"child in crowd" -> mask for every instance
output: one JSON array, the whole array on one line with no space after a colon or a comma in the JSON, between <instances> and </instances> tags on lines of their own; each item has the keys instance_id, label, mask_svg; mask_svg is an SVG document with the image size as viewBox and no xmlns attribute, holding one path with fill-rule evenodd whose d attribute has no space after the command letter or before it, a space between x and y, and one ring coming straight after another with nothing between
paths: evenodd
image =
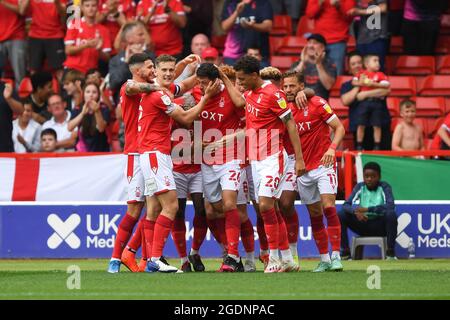
<instances>
[{"instance_id":1,"label":"child in crowd","mask_svg":"<svg viewBox=\"0 0 450 320\"><path fill-rule=\"evenodd\" d=\"M422 127L414 123L416 116L416 105L414 101L408 100L403 100L400 105L400 114L402 118L401 122L397 124L394 131L392 141L392 150L400 151L405 150L425 150L424 146L423 133Z\"/></svg>"},{"instance_id":2,"label":"child in crowd","mask_svg":"<svg viewBox=\"0 0 450 320\"><path fill-rule=\"evenodd\" d=\"M367 126L372 126L374 134L374 150L380 150L381 134L381 128L383 116L384 98L368 98L359 102L358 109L357 146L357 150L362 150L365 128ZM391 86L386 75L378 70L380 70L379 56L371 54L364 56L364 70L354 77L352 83L355 86L360 86L362 91L366 91L381 88L387 89Z\"/></svg>"},{"instance_id":3,"label":"child in crowd","mask_svg":"<svg viewBox=\"0 0 450 320\"><path fill-rule=\"evenodd\" d=\"M47 128L47 129L42 130L40 137L41 137L41 152L54 152L56 151L57 141L57 134L55 130L51 128Z\"/></svg>"}]
</instances>

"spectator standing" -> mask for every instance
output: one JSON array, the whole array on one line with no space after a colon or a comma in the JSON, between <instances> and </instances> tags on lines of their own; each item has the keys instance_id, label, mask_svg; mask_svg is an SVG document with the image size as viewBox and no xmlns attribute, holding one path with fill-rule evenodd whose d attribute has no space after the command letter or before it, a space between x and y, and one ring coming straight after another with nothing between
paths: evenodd
<instances>
[{"instance_id":1,"label":"spectator standing","mask_svg":"<svg viewBox=\"0 0 450 320\"><path fill-rule=\"evenodd\" d=\"M101 24L108 29L111 41L115 39L121 28L121 27L127 23L127 21L131 21L134 19L136 12L136 3L132 0L100 0L99 10L96 17L96 21ZM113 48L110 55L115 55L116 53L115 49Z\"/></svg>"},{"instance_id":2,"label":"spectator standing","mask_svg":"<svg viewBox=\"0 0 450 320\"><path fill-rule=\"evenodd\" d=\"M200 34L197 34L192 38L190 47L191 53L196 55L201 56L203 50L211 46L210 43L209 38L204 34L202 33L198 33Z\"/></svg>"},{"instance_id":3,"label":"spectator standing","mask_svg":"<svg viewBox=\"0 0 450 320\"><path fill-rule=\"evenodd\" d=\"M186 14L187 22L185 28L183 28L183 47L184 45L183 57L195 52L189 52L189 46L194 36L200 33L204 33L207 37L211 37L212 33L213 13L213 0L183 0L184 10Z\"/></svg>"},{"instance_id":4,"label":"spectator standing","mask_svg":"<svg viewBox=\"0 0 450 320\"><path fill-rule=\"evenodd\" d=\"M392 142L392 150L396 151L411 150L425 150L423 135L423 129L418 125L414 123L416 115L416 105L414 101L409 100L405 100L400 103L400 114L403 120L402 122L398 123L394 130Z\"/></svg>"},{"instance_id":5,"label":"spectator standing","mask_svg":"<svg viewBox=\"0 0 450 320\"><path fill-rule=\"evenodd\" d=\"M24 106L24 111L17 119L13 121L13 125L12 138L14 145L14 151L17 153L38 152L40 148L40 141L41 125L32 118L33 111L31 101L27 101L23 104Z\"/></svg>"},{"instance_id":6,"label":"spectator standing","mask_svg":"<svg viewBox=\"0 0 450 320\"><path fill-rule=\"evenodd\" d=\"M297 26L302 13L304 6L308 0L270 0L275 15L280 15L284 13L290 16L291 20L292 30L292 35L296 35Z\"/></svg>"},{"instance_id":7,"label":"spectator standing","mask_svg":"<svg viewBox=\"0 0 450 320\"><path fill-rule=\"evenodd\" d=\"M138 5L137 14L139 18L147 27L154 45L155 54L158 56L162 54L169 54L176 57L178 61L182 58L183 44L182 35L180 29L185 27L187 21L182 2L179 0L143 0Z\"/></svg>"},{"instance_id":8,"label":"spectator standing","mask_svg":"<svg viewBox=\"0 0 450 320\"><path fill-rule=\"evenodd\" d=\"M28 35L29 37L28 45L30 68L32 73L43 70L45 60L55 74L58 80L61 81L63 72L63 64L65 60L64 41L65 32L66 6L66 0L43 1L39 0L20 0L19 5L21 15L26 14L31 17L31 23Z\"/></svg>"},{"instance_id":9,"label":"spectator standing","mask_svg":"<svg viewBox=\"0 0 450 320\"><path fill-rule=\"evenodd\" d=\"M319 34L313 34L308 37L307 44L301 54L300 60L292 65L291 69L293 69L297 72L302 72L305 77L305 86L314 90L317 95L327 100L329 97L329 92L333 86L336 80L337 73L335 64L328 56L325 50L327 43L324 37Z\"/></svg>"},{"instance_id":10,"label":"spectator standing","mask_svg":"<svg viewBox=\"0 0 450 320\"><path fill-rule=\"evenodd\" d=\"M129 58L134 54L141 53L145 51L153 57L153 54L147 50L147 35L145 27L141 22L132 22L127 24L123 27L121 36L125 41L126 45L125 49L121 51L109 61L109 87L114 93L115 101L118 102L118 97L121 86L129 79L131 78L131 74L129 70L128 63Z\"/></svg>"},{"instance_id":11,"label":"spectator standing","mask_svg":"<svg viewBox=\"0 0 450 320\"><path fill-rule=\"evenodd\" d=\"M100 104L100 88L95 84L91 83L85 85L83 92L84 104L73 111L68 126L69 131L72 131L78 127L78 141L76 145L77 151L88 152L106 152L110 151L106 133L106 129L110 114L108 108Z\"/></svg>"},{"instance_id":12,"label":"spectator standing","mask_svg":"<svg viewBox=\"0 0 450 320\"><path fill-rule=\"evenodd\" d=\"M381 175L381 168L376 162L368 162L363 169L363 176L364 182L358 183L354 188L350 196L344 203L339 215L341 226L341 235L342 257L349 257L350 255L348 236L348 228L360 236L378 236L387 237L387 259L395 259L395 246L397 234L397 227L398 223L395 208L394 198L391 187L387 182L380 181Z\"/></svg>"},{"instance_id":13,"label":"spectator standing","mask_svg":"<svg viewBox=\"0 0 450 320\"><path fill-rule=\"evenodd\" d=\"M41 147L40 151L43 152L53 152L57 151L57 132L51 128L48 128L41 131L40 140L41 138Z\"/></svg>"},{"instance_id":14,"label":"spectator standing","mask_svg":"<svg viewBox=\"0 0 450 320\"><path fill-rule=\"evenodd\" d=\"M440 17L442 13L448 6L448 1L411 0L406 0L405 3L402 29L404 50L405 54L410 55L434 55L436 44L440 26Z\"/></svg>"},{"instance_id":15,"label":"spectator standing","mask_svg":"<svg viewBox=\"0 0 450 320\"><path fill-rule=\"evenodd\" d=\"M379 57L380 65L380 70L384 72L385 57L387 53L389 44L388 31L387 0L372 0L368 1L364 0L359 0L356 7L350 11L352 16L360 17L360 21L358 25L358 29L356 41L357 50L361 55L374 54ZM375 26L372 18L374 14L380 14L380 26Z\"/></svg>"},{"instance_id":16,"label":"spectator standing","mask_svg":"<svg viewBox=\"0 0 450 320\"><path fill-rule=\"evenodd\" d=\"M363 142L365 134L365 128L369 126L373 127L374 135L374 150L381 150L381 140L382 132L381 130L384 104L383 101L386 97L367 97L363 99L360 96L358 107L357 147L357 150L363 150ZM378 56L369 54L364 57L363 61L365 69L361 71L358 75L353 78L353 86L359 85L361 88L360 94L375 88L390 89L390 84L386 75L379 71L380 67Z\"/></svg>"},{"instance_id":17,"label":"spectator standing","mask_svg":"<svg viewBox=\"0 0 450 320\"><path fill-rule=\"evenodd\" d=\"M349 130L353 135L353 145L356 146L356 132L358 120L358 106L361 100L368 98L386 97L390 91L389 89L379 88L361 92L361 85L352 85L352 80L343 83L340 90L341 100L344 105L349 107ZM381 149L388 150L391 144L390 133L390 116L385 98L383 99L382 116L382 128ZM357 52L351 52L349 55L349 73L355 77L363 70L363 60L361 55ZM365 131L363 143L363 149L368 150L373 149L373 130L371 127L367 127Z\"/></svg>"},{"instance_id":18,"label":"spectator standing","mask_svg":"<svg viewBox=\"0 0 450 320\"><path fill-rule=\"evenodd\" d=\"M248 47L256 46L260 48L263 58L261 66L265 67L269 65L270 52L269 43L269 34L272 29L273 14L272 7L269 0L226 0L223 7L221 24L224 31L228 33L225 44L225 48L223 54L223 63L229 65L233 65L241 56L245 55Z\"/></svg>"},{"instance_id":19,"label":"spectator standing","mask_svg":"<svg viewBox=\"0 0 450 320\"><path fill-rule=\"evenodd\" d=\"M65 52L67 56L64 66L70 69L74 69L84 73L93 68L98 68L100 58L105 61L109 60L112 47L109 31L103 26L96 22L96 16L98 9L98 4L97 0L81 0L81 10L84 16L80 19L73 19L69 26L64 40L65 44Z\"/></svg>"},{"instance_id":20,"label":"spectator standing","mask_svg":"<svg viewBox=\"0 0 450 320\"><path fill-rule=\"evenodd\" d=\"M14 146L12 138L13 124L12 126L13 117L13 113L22 114L23 110L23 106L19 101L18 103L18 98L11 83L6 83L0 80L0 136L0 152L14 152Z\"/></svg>"},{"instance_id":21,"label":"spectator standing","mask_svg":"<svg viewBox=\"0 0 450 320\"><path fill-rule=\"evenodd\" d=\"M20 83L26 74L26 46L25 19L20 13L18 2L18 0L0 0L0 50L0 64L2 60L5 65L8 58L13 69L16 86L17 89ZM0 75L1 77L1 67L0 65Z\"/></svg>"},{"instance_id":22,"label":"spectator standing","mask_svg":"<svg viewBox=\"0 0 450 320\"><path fill-rule=\"evenodd\" d=\"M341 75L344 70L344 62L349 34L349 27L352 20L349 14L355 5L355 0L308 0L306 10L306 16L315 21L315 32L322 34L326 40L328 54L331 59L336 65L337 71L337 75Z\"/></svg>"},{"instance_id":23,"label":"spectator standing","mask_svg":"<svg viewBox=\"0 0 450 320\"><path fill-rule=\"evenodd\" d=\"M77 129L73 130L72 132L68 130L68 124L71 118L71 112L66 109L66 104L63 100L61 96L57 94L52 94L48 100L48 104L50 111L52 115L52 118L44 123L42 127L43 133L45 129L51 129L55 131L57 139L56 145L56 149L61 152L68 151L73 151L76 143L77 135Z\"/></svg>"}]
</instances>

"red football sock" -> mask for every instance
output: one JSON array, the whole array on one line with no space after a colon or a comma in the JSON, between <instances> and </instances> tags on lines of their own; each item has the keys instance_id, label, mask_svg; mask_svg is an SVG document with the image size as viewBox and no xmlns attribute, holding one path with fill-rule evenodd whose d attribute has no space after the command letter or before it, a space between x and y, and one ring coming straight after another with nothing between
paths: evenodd
<instances>
[{"instance_id":1,"label":"red football sock","mask_svg":"<svg viewBox=\"0 0 450 320\"><path fill-rule=\"evenodd\" d=\"M336 207L327 207L329 208L324 208L324 212L327 220L327 227L329 239L330 243L331 243L332 251L340 251L341 239L341 226L339 218L336 211Z\"/></svg>"},{"instance_id":2,"label":"red football sock","mask_svg":"<svg viewBox=\"0 0 450 320\"><path fill-rule=\"evenodd\" d=\"M241 225L241 237L244 248L246 252L253 252L254 250L254 231L253 226L249 218L243 223Z\"/></svg>"},{"instance_id":3,"label":"red football sock","mask_svg":"<svg viewBox=\"0 0 450 320\"><path fill-rule=\"evenodd\" d=\"M282 250L287 250L289 249L289 245L287 229L283 218L280 211L277 210L276 212L277 216L277 220L279 229L279 249Z\"/></svg>"},{"instance_id":4,"label":"red football sock","mask_svg":"<svg viewBox=\"0 0 450 320\"><path fill-rule=\"evenodd\" d=\"M137 221L138 220L127 213L122 219L119 225L118 230L115 241L112 256L112 258L120 259L123 251L129 240L134 227Z\"/></svg>"},{"instance_id":5,"label":"red football sock","mask_svg":"<svg viewBox=\"0 0 450 320\"><path fill-rule=\"evenodd\" d=\"M153 242L155 225L155 221L151 221L146 219L143 220L143 226L144 236L143 247L145 243L145 248L146 258L150 258L152 250L152 246ZM144 258L144 254L143 252L143 256Z\"/></svg>"},{"instance_id":6,"label":"red football sock","mask_svg":"<svg viewBox=\"0 0 450 320\"><path fill-rule=\"evenodd\" d=\"M277 215L274 208L273 208L269 210L261 213L262 218L264 222L264 228L266 235L268 243L269 249L274 250L280 249L279 248L279 228L277 219Z\"/></svg>"},{"instance_id":7,"label":"red football sock","mask_svg":"<svg viewBox=\"0 0 450 320\"><path fill-rule=\"evenodd\" d=\"M323 222L323 215L319 216L311 217L311 224L314 240L315 238L316 245L318 249L320 254L325 254L329 253L328 248L328 234Z\"/></svg>"},{"instance_id":8,"label":"red football sock","mask_svg":"<svg viewBox=\"0 0 450 320\"><path fill-rule=\"evenodd\" d=\"M289 243L296 243L298 242L299 232L299 219L296 210L294 210L294 214L293 214L289 216L283 216L286 226L288 233L288 239Z\"/></svg>"},{"instance_id":9,"label":"red football sock","mask_svg":"<svg viewBox=\"0 0 450 320\"><path fill-rule=\"evenodd\" d=\"M260 250L268 250L268 244L266 235L264 227L264 222L261 216L257 215L257 231L260 244Z\"/></svg>"},{"instance_id":10,"label":"red football sock","mask_svg":"<svg viewBox=\"0 0 450 320\"><path fill-rule=\"evenodd\" d=\"M145 220L145 216L143 219L139 220L139 222L136 229L129 242L127 246L135 252L140 248L142 240L142 234L141 236L143 225L143 220Z\"/></svg>"},{"instance_id":11,"label":"red football sock","mask_svg":"<svg viewBox=\"0 0 450 320\"><path fill-rule=\"evenodd\" d=\"M141 239L141 251L142 259L143 259L147 260L148 258L147 251L147 247L145 243L146 243L145 236L144 227L145 221L144 223L145 218L145 216L142 220L142 224Z\"/></svg>"},{"instance_id":12,"label":"red football sock","mask_svg":"<svg viewBox=\"0 0 450 320\"><path fill-rule=\"evenodd\" d=\"M167 217L162 214L160 214L157 219L155 223L154 233L152 247L152 251L151 258L157 258L161 257L164 247L169 235L172 228L173 223L174 223L171 219Z\"/></svg>"},{"instance_id":13,"label":"red football sock","mask_svg":"<svg viewBox=\"0 0 450 320\"><path fill-rule=\"evenodd\" d=\"M182 258L186 257L186 227L184 218L176 218L173 223L173 227L171 232L172 234L172 238L174 242L176 249L180 258Z\"/></svg>"},{"instance_id":14,"label":"red football sock","mask_svg":"<svg viewBox=\"0 0 450 320\"><path fill-rule=\"evenodd\" d=\"M233 209L225 212L225 227L226 235L228 242L227 241L228 247L228 254L239 256L238 245L239 247L240 226L241 226L238 209Z\"/></svg>"},{"instance_id":15,"label":"red football sock","mask_svg":"<svg viewBox=\"0 0 450 320\"><path fill-rule=\"evenodd\" d=\"M192 249L198 251L200 248L206 236L207 232L207 220L205 216L195 215L193 220L194 232L192 245Z\"/></svg>"}]
</instances>

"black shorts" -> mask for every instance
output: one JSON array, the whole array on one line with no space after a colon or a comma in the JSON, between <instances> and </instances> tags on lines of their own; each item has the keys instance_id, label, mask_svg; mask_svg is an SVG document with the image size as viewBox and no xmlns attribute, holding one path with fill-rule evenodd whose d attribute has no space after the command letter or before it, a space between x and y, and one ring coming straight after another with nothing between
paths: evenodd
<instances>
[{"instance_id":1,"label":"black shorts","mask_svg":"<svg viewBox=\"0 0 450 320\"><path fill-rule=\"evenodd\" d=\"M384 102L378 99L374 100L365 100L359 103L357 107L358 109L358 119L357 124L364 126L372 126L381 127L383 124L383 117L385 116L384 111Z\"/></svg>"},{"instance_id":2,"label":"black shorts","mask_svg":"<svg viewBox=\"0 0 450 320\"><path fill-rule=\"evenodd\" d=\"M47 63L51 69L56 70L63 68L63 63L66 57L65 54L65 48L63 39L45 39L29 38L30 70L37 71L43 69L44 61L47 60Z\"/></svg>"}]
</instances>

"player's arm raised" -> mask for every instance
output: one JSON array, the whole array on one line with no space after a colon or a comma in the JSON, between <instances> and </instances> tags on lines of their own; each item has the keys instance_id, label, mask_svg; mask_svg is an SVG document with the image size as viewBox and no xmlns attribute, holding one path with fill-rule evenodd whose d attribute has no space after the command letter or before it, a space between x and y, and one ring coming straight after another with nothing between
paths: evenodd
<instances>
[{"instance_id":1,"label":"player's arm raised","mask_svg":"<svg viewBox=\"0 0 450 320\"><path fill-rule=\"evenodd\" d=\"M301 176L306 173L304 160L303 159L301 144L299 136L294 119L293 120L292 112L287 113L281 118L285 125L292 145L294 149L295 153L296 162L295 163L295 171L297 176Z\"/></svg>"},{"instance_id":2,"label":"player's arm raised","mask_svg":"<svg viewBox=\"0 0 450 320\"><path fill-rule=\"evenodd\" d=\"M330 122L328 122L329 127L333 130L334 134L334 136L332 142L330 146L323 156L321 160L322 164L327 167L332 166L335 162L335 155L337 146L339 146L343 139L345 135L345 129L343 125L337 116L334 116Z\"/></svg>"},{"instance_id":3,"label":"player's arm raised","mask_svg":"<svg viewBox=\"0 0 450 320\"><path fill-rule=\"evenodd\" d=\"M246 103L244 98L242 94L240 93L236 87L227 76L220 68L216 68L218 69L220 78L224 84L227 90L234 105L238 108L244 108Z\"/></svg>"},{"instance_id":4,"label":"player's arm raised","mask_svg":"<svg viewBox=\"0 0 450 320\"><path fill-rule=\"evenodd\" d=\"M142 83L134 81L128 81L126 84L125 91L126 95L130 96L138 94L153 92L162 90L162 88L155 84L147 83Z\"/></svg>"},{"instance_id":5,"label":"player's arm raised","mask_svg":"<svg viewBox=\"0 0 450 320\"><path fill-rule=\"evenodd\" d=\"M169 115L176 121L185 126L190 126L193 121L196 120L210 98L219 92L220 86L218 79L213 83L209 83L206 89L205 94L201 99L197 105L186 111L181 108L182 107L177 106Z\"/></svg>"}]
</instances>

